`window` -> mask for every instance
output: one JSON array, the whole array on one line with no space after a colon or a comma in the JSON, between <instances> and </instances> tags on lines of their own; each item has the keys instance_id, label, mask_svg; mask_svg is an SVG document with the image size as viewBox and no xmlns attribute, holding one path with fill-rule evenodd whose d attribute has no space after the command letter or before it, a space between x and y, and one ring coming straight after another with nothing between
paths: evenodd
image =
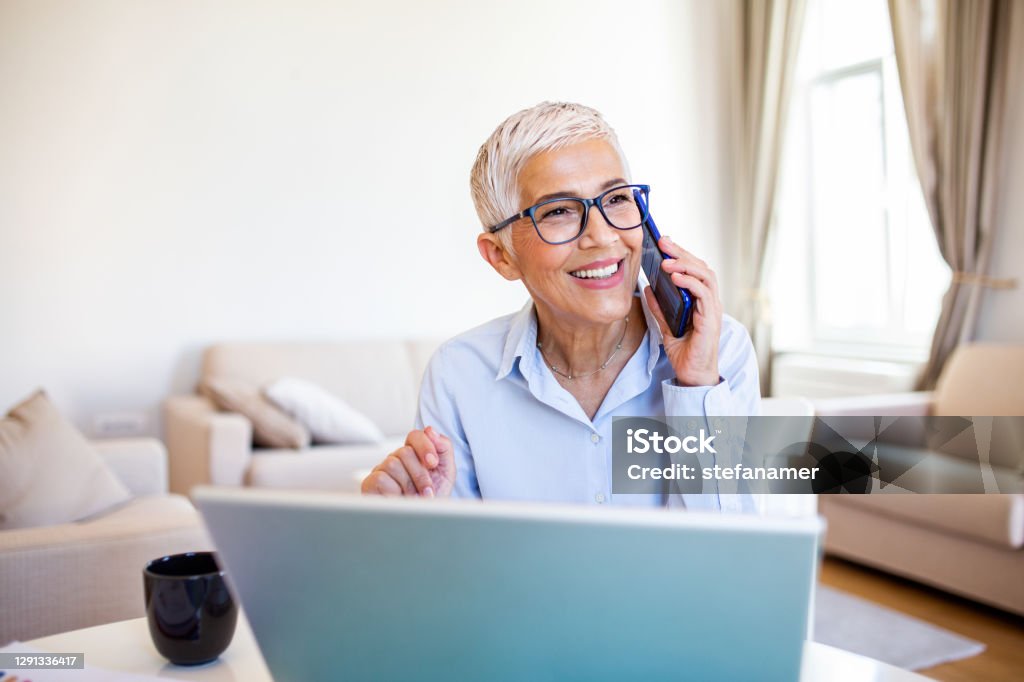
<instances>
[{"instance_id":1,"label":"window","mask_svg":"<svg viewBox=\"0 0 1024 682\"><path fill-rule=\"evenodd\" d=\"M768 283L772 301L774 347L862 357L917 359L926 356L950 272L939 253L922 196L911 153L885 0L811 0L808 6L793 92L781 173Z\"/></svg>"}]
</instances>

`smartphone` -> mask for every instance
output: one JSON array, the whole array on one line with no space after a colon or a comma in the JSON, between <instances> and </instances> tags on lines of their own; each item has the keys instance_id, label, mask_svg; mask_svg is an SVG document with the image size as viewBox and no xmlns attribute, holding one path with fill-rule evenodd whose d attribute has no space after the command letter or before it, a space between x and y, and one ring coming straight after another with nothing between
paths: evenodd
<instances>
[{"instance_id":1,"label":"smartphone","mask_svg":"<svg viewBox=\"0 0 1024 682\"><path fill-rule=\"evenodd\" d=\"M661 236L648 210L641 192L634 189L634 196L643 213L647 213L647 218L643 225L642 268L651 286L656 299L674 337L682 337L691 326L693 307L693 298L688 290L678 287L671 281L670 274L665 272L661 267L662 260L672 258L660 250L657 243Z\"/></svg>"}]
</instances>

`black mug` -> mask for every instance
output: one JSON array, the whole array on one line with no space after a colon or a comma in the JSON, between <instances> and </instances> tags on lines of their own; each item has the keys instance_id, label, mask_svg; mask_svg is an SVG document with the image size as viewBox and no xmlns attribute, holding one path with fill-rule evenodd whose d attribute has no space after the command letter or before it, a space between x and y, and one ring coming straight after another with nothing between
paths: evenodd
<instances>
[{"instance_id":1,"label":"black mug","mask_svg":"<svg viewBox=\"0 0 1024 682\"><path fill-rule=\"evenodd\" d=\"M150 633L157 650L172 663L180 665L197 665L215 660L230 644L237 622L238 610L225 581L224 575L213 552L193 552L159 558L149 562L144 570L145 605Z\"/></svg>"}]
</instances>

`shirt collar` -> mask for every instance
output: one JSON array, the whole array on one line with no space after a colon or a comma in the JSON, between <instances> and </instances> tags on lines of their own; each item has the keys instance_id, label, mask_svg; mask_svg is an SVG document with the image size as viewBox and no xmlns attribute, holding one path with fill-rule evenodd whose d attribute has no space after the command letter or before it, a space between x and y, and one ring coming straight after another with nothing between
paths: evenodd
<instances>
[{"instance_id":1,"label":"shirt collar","mask_svg":"<svg viewBox=\"0 0 1024 682\"><path fill-rule=\"evenodd\" d=\"M534 312L534 304L531 297L520 311L514 316L506 338L501 362L495 380L504 379L511 371L517 359L523 357L527 350L536 346L537 324Z\"/></svg>"},{"instance_id":2,"label":"shirt collar","mask_svg":"<svg viewBox=\"0 0 1024 682\"><path fill-rule=\"evenodd\" d=\"M537 337L537 324L533 300L529 299L520 311L514 316L506 338L501 362L495 380L501 380L511 372L517 359L524 359L528 363L534 357ZM659 359L663 338L659 325L649 307L643 291L649 282L641 270L635 295L639 296L648 329L646 337L649 345L648 374L652 374Z\"/></svg>"}]
</instances>

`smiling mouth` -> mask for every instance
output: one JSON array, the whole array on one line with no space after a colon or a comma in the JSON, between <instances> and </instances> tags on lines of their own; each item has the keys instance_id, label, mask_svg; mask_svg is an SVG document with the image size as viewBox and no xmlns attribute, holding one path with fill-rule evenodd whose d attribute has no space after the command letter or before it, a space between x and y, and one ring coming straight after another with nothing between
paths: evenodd
<instances>
[{"instance_id":1,"label":"smiling mouth","mask_svg":"<svg viewBox=\"0 0 1024 682\"><path fill-rule=\"evenodd\" d=\"M568 273L574 277L580 279L607 279L615 275L624 263L624 259L605 267L594 269L579 270Z\"/></svg>"}]
</instances>

